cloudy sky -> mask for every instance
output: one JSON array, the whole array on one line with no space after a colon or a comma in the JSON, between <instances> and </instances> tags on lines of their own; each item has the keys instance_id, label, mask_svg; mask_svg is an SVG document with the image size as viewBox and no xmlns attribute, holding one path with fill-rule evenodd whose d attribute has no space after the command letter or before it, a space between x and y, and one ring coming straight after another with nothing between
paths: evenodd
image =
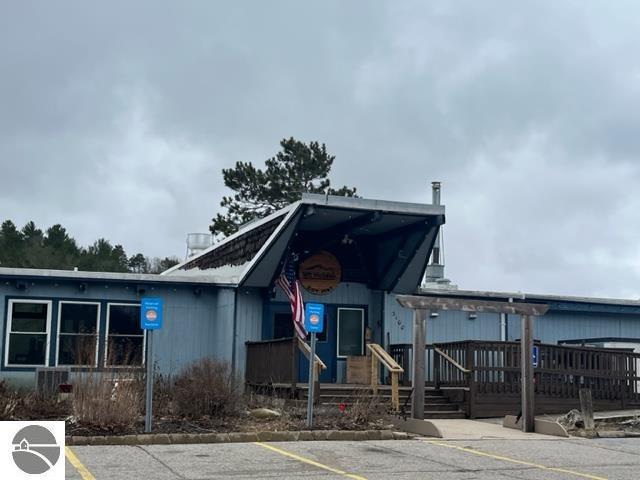
<instances>
[{"instance_id":1,"label":"cloudy sky","mask_svg":"<svg viewBox=\"0 0 640 480\"><path fill-rule=\"evenodd\" d=\"M640 5L634 1L428 1L288 1L169 2L113 1L1 2L0 8L0 219L10 218L20 225L31 219L44 226L60 222L85 246L100 236L149 255L184 255L186 232L206 231L225 191L219 170L243 159L259 163L275 153L282 137L323 141L337 158L332 177L334 183L355 185L365 197L424 202L430 201L429 181L441 179L447 211L445 246L448 276L463 288L517 290L530 292L640 297Z\"/></svg>"}]
</instances>

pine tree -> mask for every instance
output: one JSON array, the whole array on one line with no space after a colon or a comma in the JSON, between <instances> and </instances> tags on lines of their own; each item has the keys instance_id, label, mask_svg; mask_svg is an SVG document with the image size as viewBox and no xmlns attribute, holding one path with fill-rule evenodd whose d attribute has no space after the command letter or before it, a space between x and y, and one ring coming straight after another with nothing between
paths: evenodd
<instances>
[{"instance_id":1,"label":"pine tree","mask_svg":"<svg viewBox=\"0 0 640 480\"><path fill-rule=\"evenodd\" d=\"M5 220L0 227L0 266L9 267L21 267L23 258L24 247L22 234L11 220Z\"/></svg>"},{"instance_id":2,"label":"pine tree","mask_svg":"<svg viewBox=\"0 0 640 480\"><path fill-rule=\"evenodd\" d=\"M355 196L357 189L344 186L338 189L332 189L328 176L336 156L327 153L326 145L316 142L304 143L291 138L280 141L282 150L266 161L264 170L256 167L250 162L237 162L234 168L222 170L225 185L236 193L231 196L224 196L220 204L227 211L223 214L219 213L212 220L210 231L217 236L227 236L235 232L243 224L256 218L262 218L287 205L301 199L303 193L327 193L332 195Z\"/></svg>"}]
</instances>

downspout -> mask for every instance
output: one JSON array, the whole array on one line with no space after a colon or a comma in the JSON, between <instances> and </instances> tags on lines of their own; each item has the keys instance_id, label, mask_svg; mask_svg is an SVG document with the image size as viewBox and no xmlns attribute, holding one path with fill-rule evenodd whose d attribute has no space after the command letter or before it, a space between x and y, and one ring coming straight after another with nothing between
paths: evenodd
<instances>
[{"instance_id":1,"label":"downspout","mask_svg":"<svg viewBox=\"0 0 640 480\"><path fill-rule=\"evenodd\" d=\"M389 346L388 343L385 345L386 336L385 331L386 333L385 310L385 300L386 292L381 290L381 303L380 307L381 321L380 344L388 351Z\"/></svg>"},{"instance_id":2,"label":"downspout","mask_svg":"<svg viewBox=\"0 0 640 480\"><path fill-rule=\"evenodd\" d=\"M233 317L233 327L232 344L232 348L231 369L232 377L235 378L236 372L236 362L237 364L236 355L236 349L237 321L237 313L238 295L239 287L236 287L234 291Z\"/></svg>"},{"instance_id":3,"label":"downspout","mask_svg":"<svg viewBox=\"0 0 640 480\"><path fill-rule=\"evenodd\" d=\"M508 337L508 314L504 313L500 313L500 331L501 341L507 341ZM513 303L513 299L511 296L508 300L509 303Z\"/></svg>"}]
</instances>

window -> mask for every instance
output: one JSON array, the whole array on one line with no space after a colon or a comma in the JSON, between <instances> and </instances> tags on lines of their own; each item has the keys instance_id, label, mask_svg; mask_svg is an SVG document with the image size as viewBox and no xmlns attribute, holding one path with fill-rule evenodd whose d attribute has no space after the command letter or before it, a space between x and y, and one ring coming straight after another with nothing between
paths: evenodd
<instances>
[{"instance_id":1,"label":"window","mask_svg":"<svg viewBox=\"0 0 640 480\"><path fill-rule=\"evenodd\" d=\"M58 317L57 365L97 366L98 330L100 311L100 303L62 301L59 304Z\"/></svg>"},{"instance_id":2,"label":"window","mask_svg":"<svg viewBox=\"0 0 640 480\"><path fill-rule=\"evenodd\" d=\"M292 313L275 313L273 318L274 322L274 328L273 339L290 338L294 336L294 330L292 318Z\"/></svg>"},{"instance_id":3,"label":"window","mask_svg":"<svg viewBox=\"0 0 640 480\"><path fill-rule=\"evenodd\" d=\"M338 308L337 327L337 358L344 358L348 356L359 356L364 354L364 310L355 308Z\"/></svg>"},{"instance_id":4,"label":"window","mask_svg":"<svg viewBox=\"0 0 640 480\"><path fill-rule=\"evenodd\" d=\"M5 350L5 365L29 367L46 366L48 362L49 350L49 337L51 314L51 301L31 300L8 300L8 320Z\"/></svg>"},{"instance_id":5,"label":"window","mask_svg":"<svg viewBox=\"0 0 640 480\"><path fill-rule=\"evenodd\" d=\"M105 341L106 345L105 352L105 366L139 366L144 364L145 337L144 332L140 327L140 306L136 304L120 304L110 303L107 308L107 321Z\"/></svg>"}]
</instances>

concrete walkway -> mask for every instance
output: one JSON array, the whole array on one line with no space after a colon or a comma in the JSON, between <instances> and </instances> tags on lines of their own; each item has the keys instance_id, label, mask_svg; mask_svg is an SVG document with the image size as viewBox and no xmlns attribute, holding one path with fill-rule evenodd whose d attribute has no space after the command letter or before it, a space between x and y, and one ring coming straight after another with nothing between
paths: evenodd
<instances>
[{"instance_id":1,"label":"concrete walkway","mask_svg":"<svg viewBox=\"0 0 640 480\"><path fill-rule=\"evenodd\" d=\"M503 426L492 422L461 419L429 419L428 421L437 427L445 440L459 440L510 439L553 439L558 437L551 437L534 433L525 433L514 429L501 427Z\"/></svg>"}]
</instances>

